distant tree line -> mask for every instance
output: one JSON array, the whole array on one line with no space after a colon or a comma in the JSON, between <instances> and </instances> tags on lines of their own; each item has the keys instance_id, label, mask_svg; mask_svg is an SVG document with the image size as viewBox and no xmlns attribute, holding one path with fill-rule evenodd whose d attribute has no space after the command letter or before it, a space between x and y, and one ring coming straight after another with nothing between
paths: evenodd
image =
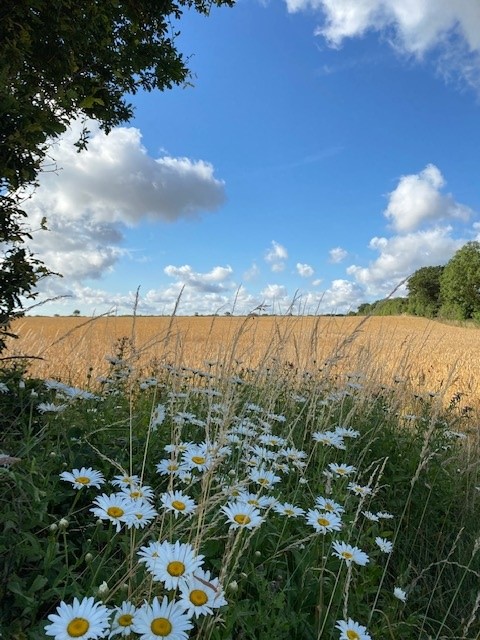
<instances>
[{"instance_id":1,"label":"distant tree line","mask_svg":"<svg viewBox=\"0 0 480 640\"><path fill-rule=\"evenodd\" d=\"M472 319L480 321L480 242L473 241L466 244L456 252L449 262L443 266L431 266L423 267L414 272L407 280L408 296L392 298L361 304L355 315L392 315L407 314L431 318L439 318L453 320L465 320Z\"/></svg>"}]
</instances>

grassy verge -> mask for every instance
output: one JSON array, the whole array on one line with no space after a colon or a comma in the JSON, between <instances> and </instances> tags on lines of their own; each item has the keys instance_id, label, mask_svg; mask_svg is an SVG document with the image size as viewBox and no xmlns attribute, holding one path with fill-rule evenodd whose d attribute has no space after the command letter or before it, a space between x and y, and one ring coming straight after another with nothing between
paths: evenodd
<instances>
[{"instance_id":1,"label":"grassy verge","mask_svg":"<svg viewBox=\"0 0 480 640\"><path fill-rule=\"evenodd\" d=\"M13 640L47 638L196 638L217 640L310 639L473 639L480 635L479 435L452 406L445 411L436 397L408 397L399 389L366 389L356 374L331 382L326 371L316 377L273 366L250 370L207 363L202 370L159 364L149 377L139 379L120 349L100 387L87 392L54 381L30 380L19 370L3 371L0 397L2 421L0 533L1 578L0 609L1 637Z\"/></svg>"}]
</instances>

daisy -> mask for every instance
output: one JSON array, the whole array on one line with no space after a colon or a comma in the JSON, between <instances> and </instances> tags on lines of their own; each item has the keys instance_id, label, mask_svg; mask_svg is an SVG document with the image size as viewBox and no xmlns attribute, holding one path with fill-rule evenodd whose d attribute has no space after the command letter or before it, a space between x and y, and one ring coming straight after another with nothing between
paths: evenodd
<instances>
[{"instance_id":1,"label":"daisy","mask_svg":"<svg viewBox=\"0 0 480 640\"><path fill-rule=\"evenodd\" d=\"M212 464L212 459L207 450L207 445L203 443L201 444L190 445L182 455L182 462L184 466L190 469L196 469L199 471L206 471Z\"/></svg>"},{"instance_id":2,"label":"daisy","mask_svg":"<svg viewBox=\"0 0 480 640\"><path fill-rule=\"evenodd\" d=\"M298 462L303 459L307 458L306 452L297 449L293 447L287 447L280 450L279 453L292 462Z\"/></svg>"},{"instance_id":3,"label":"daisy","mask_svg":"<svg viewBox=\"0 0 480 640\"><path fill-rule=\"evenodd\" d=\"M37 405L37 409L42 413L50 412L54 413L58 413L62 412L66 409L68 405L64 404L61 404L57 405L53 403L40 403Z\"/></svg>"},{"instance_id":4,"label":"daisy","mask_svg":"<svg viewBox=\"0 0 480 640\"><path fill-rule=\"evenodd\" d=\"M89 510L101 520L109 520L116 525L116 532L120 531L122 524L126 524L128 528L132 528L135 518L135 505L133 501L123 494L119 493L115 493L109 495L103 494L95 499L92 504L97 505Z\"/></svg>"},{"instance_id":5,"label":"daisy","mask_svg":"<svg viewBox=\"0 0 480 640\"><path fill-rule=\"evenodd\" d=\"M155 510L150 503L140 500L135 500L133 506L134 514L136 519L132 519L132 526L137 529L138 528L143 528L152 522L158 514L156 510Z\"/></svg>"},{"instance_id":6,"label":"daisy","mask_svg":"<svg viewBox=\"0 0 480 640\"><path fill-rule=\"evenodd\" d=\"M175 589L196 571L203 563L203 555L197 555L192 546L186 543L175 542L174 544L165 541L159 546L158 556L151 570L154 580L158 581L163 583L166 589Z\"/></svg>"},{"instance_id":7,"label":"daisy","mask_svg":"<svg viewBox=\"0 0 480 640\"><path fill-rule=\"evenodd\" d=\"M360 432L349 427L336 426L334 432L344 438L347 437L352 438L356 438L360 436Z\"/></svg>"},{"instance_id":8,"label":"daisy","mask_svg":"<svg viewBox=\"0 0 480 640\"><path fill-rule=\"evenodd\" d=\"M343 620L337 621L336 628L341 631L340 640L372 640L371 636L367 631L365 626L363 626L349 618L347 621Z\"/></svg>"},{"instance_id":9,"label":"daisy","mask_svg":"<svg viewBox=\"0 0 480 640\"><path fill-rule=\"evenodd\" d=\"M369 561L368 555L357 547L348 544L343 542L334 541L332 545L334 549L333 554L339 558L344 560L349 565L353 562L358 565L365 566Z\"/></svg>"},{"instance_id":10,"label":"daisy","mask_svg":"<svg viewBox=\"0 0 480 640\"><path fill-rule=\"evenodd\" d=\"M407 598L407 594L404 590L399 587L395 587L393 593L395 597L405 603Z\"/></svg>"},{"instance_id":11,"label":"daisy","mask_svg":"<svg viewBox=\"0 0 480 640\"><path fill-rule=\"evenodd\" d=\"M125 600L119 607L115 607L114 612L114 617L111 624L111 630L108 637L111 638L116 635L129 637L132 631L132 626L137 610L133 604Z\"/></svg>"},{"instance_id":12,"label":"daisy","mask_svg":"<svg viewBox=\"0 0 480 640\"><path fill-rule=\"evenodd\" d=\"M189 616L212 615L214 608L218 608L227 604L227 602L220 587L218 578L211 579L210 572L198 569L193 576L180 586L180 603Z\"/></svg>"},{"instance_id":13,"label":"daisy","mask_svg":"<svg viewBox=\"0 0 480 640\"><path fill-rule=\"evenodd\" d=\"M347 489L351 491L353 493L359 496L364 497L372 493L372 491L371 487L367 486L362 486L358 484L351 482L347 485Z\"/></svg>"},{"instance_id":14,"label":"daisy","mask_svg":"<svg viewBox=\"0 0 480 640\"><path fill-rule=\"evenodd\" d=\"M377 514L378 518L385 519L393 519L394 517L394 515L388 512L377 512Z\"/></svg>"},{"instance_id":15,"label":"daisy","mask_svg":"<svg viewBox=\"0 0 480 640\"><path fill-rule=\"evenodd\" d=\"M341 530L342 524L340 517L336 513L323 512L317 509L309 509L306 518L308 524L314 527L316 532L324 534L328 532Z\"/></svg>"},{"instance_id":16,"label":"daisy","mask_svg":"<svg viewBox=\"0 0 480 640\"><path fill-rule=\"evenodd\" d=\"M315 500L316 505L322 510L330 513L334 513L340 516L345 510L343 506L336 502L330 499L320 496L318 496Z\"/></svg>"},{"instance_id":17,"label":"daisy","mask_svg":"<svg viewBox=\"0 0 480 640\"><path fill-rule=\"evenodd\" d=\"M140 557L139 562L145 563L147 569L151 572L155 566L155 564L158 559L160 555L160 551L162 547L162 543L156 541L152 541L147 545L140 547L137 553Z\"/></svg>"},{"instance_id":18,"label":"daisy","mask_svg":"<svg viewBox=\"0 0 480 640\"><path fill-rule=\"evenodd\" d=\"M259 525L263 522L263 518L261 515L259 510L252 505L247 504L244 502L229 502L226 506L222 506L221 509L227 516L230 523L230 529L243 528L252 529Z\"/></svg>"},{"instance_id":19,"label":"daisy","mask_svg":"<svg viewBox=\"0 0 480 640\"><path fill-rule=\"evenodd\" d=\"M169 491L164 493L160 498L163 508L173 512L176 518L179 514L186 515L192 515L197 506L194 500L180 491L176 490L177 491Z\"/></svg>"},{"instance_id":20,"label":"daisy","mask_svg":"<svg viewBox=\"0 0 480 640\"><path fill-rule=\"evenodd\" d=\"M383 553L390 553L393 549L393 543L381 537L375 537L375 542Z\"/></svg>"},{"instance_id":21,"label":"daisy","mask_svg":"<svg viewBox=\"0 0 480 640\"><path fill-rule=\"evenodd\" d=\"M371 512L369 511L362 511L362 513L364 516L364 517L373 522L378 522L380 519L379 515Z\"/></svg>"},{"instance_id":22,"label":"daisy","mask_svg":"<svg viewBox=\"0 0 480 640\"><path fill-rule=\"evenodd\" d=\"M130 498L135 501L151 501L154 497L154 492L152 488L146 485L142 486L133 484L129 486L125 486L121 488L121 492L128 496Z\"/></svg>"},{"instance_id":23,"label":"daisy","mask_svg":"<svg viewBox=\"0 0 480 640\"><path fill-rule=\"evenodd\" d=\"M71 473L66 471L59 474L61 479L72 483L72 486L76 489L80 489L84 487L91 487L91 486L99 488L105 481L102 473L91 468L82 467L81 469L73 469Z\"/></svg>"},{"instance_id":24,"label":"daisy","mask_svg":"<svg viewBox=\"0 0 480 640\"><path fill-rule=\"evenodd\" d=\"M162 459L156 466L156 472L162 475L178 476L183 470L187 470L187 467L185 465L181 465L178 461L171 459Z\"/></svg>"},{"instance_id":25,"label":"daisy","mask_svg":"<svg viewBox=\"0 0 480 640\"><path fill-rule=\"evenodd\" d=\"M178 602L174 601L169 602L168 598L164 596L161 603L157 596L154 598L151 605L146 603L138 610L133 623L132 628L135 633L139 634L141 640L156 640L159 638L166 638L169 640L187 640L189 630L194 626Z\"/></svg>"},{"instance_id":26,"label":"daisy","mask_svg":"<svg viewBox=\"0 0 480 640\"><path fill-rule=\"evenodd\" d=\"M109 616L109 612L108 608L99 602L95 602L93 597L83 598L81 602L75 597L72 604L66 604L63 600L57 608L57 613L48 615L48 619L52 622L44 627L46 635L55 637L55 640L67 640L71 638L75 638L79 640L86 640L103 638L105 633L108 629L109 624L108 620Z\"/></svg>"},{"instance_id":27,"label":"daisy","mask_svg":"<svg viewBox=\"0 0 480 640\"><path fill-rule=\"evenodd\" d=\"M289 503L278 503L273 506L275 512L290 518L291 517L296 517L304 515L305 511L301 508L293 505Z\"/></svg>"},{"instance_id":28,"label":"daisy","mask_svg":"<svg viewBox=\"0 0 480 640\"><path fill-rule=\"evenodd\" d=\"M122 488L127 487L127 488L135 485L140 485L141 483L140 479L138 475L130 475L127 474L123 475L117 475L113 477L115 478L111 481L111 485Z\"/></svg>"},{"instance_id":29,"label":"daisy","mask_svg":"<svg viewBox=\"0 0 480 640\"><path fill-rule=\"evenodd\" d=\"M282 479L273 472L260 467L261 468L252 469L249 474L249 479L257 484L265 488L271 487Z\"/></svg>"},{"instance_id":30,"label":"daisy","mask_svg":"<svg viewBox=\"0 0 480 640\"><path fill-rule=\"evenodd\" d=\"M330 470L333 474L341 477L346 476L352 475L356 472L356 468L353 466L345 464L330 463L328 466Z\"/></svg>"},{"instance_id":31,"label":"daisy","mask_svg":"<svg viewBox=\"0 0 480 640\"><path fill-rule=\"evenodd\" d=\"M239 501L244 502L248 504L253 506L258 509L266 509L272 506L276 502L274 497L268 496L260 496L256 494L243 491L238 495Z\"/></svg>"},{"instance_id":32,"label":"daisy","mask_svg":"<svg viewBox=\"0 0 480 640\"><path fill-rule=\"evenodd\" d=\"M342 450L346 449L342 436L336 433L331 431L325 432L315 432L311 435L314 441L326 446L331 446Z\"/></svg>"}]
</instances>

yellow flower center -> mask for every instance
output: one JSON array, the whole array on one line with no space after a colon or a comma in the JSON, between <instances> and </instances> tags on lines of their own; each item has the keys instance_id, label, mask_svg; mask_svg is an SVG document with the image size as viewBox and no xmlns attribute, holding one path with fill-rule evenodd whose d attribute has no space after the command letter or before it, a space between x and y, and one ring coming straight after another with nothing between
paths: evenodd
<instances>
[{"instance_id":1,"label":"yellow flower center","mask_svg":"<svg viewBox=\"0 0 480 640\"><path fill-rule=\"evenodd\" d=\"M333 512L334 510L334 508L332 504L327 502L328 503L325 503L324 507L323 507L325 511L329 512Z\"/></svg>"},{"instance_id":2,"label":"yellow flower center","mask_svg":"<svg viewBox=\"0 0 480 640\"><path fill-rule=\"evenodd\" d=\"M169 635L172 631L172 623L166 618L159 618L154 618L152 621L150 626L152 634L156 636L165 637Z\"/></svg>"},{"instance_id":3,"label":"yellow flower center","mask_svg":"<svg viewBox=\"0 0 480 640\"><path fill-rule=\"evenodd\" d=\"M167 466L167 470L170 471L176 471L178 468L178 464L176 463L171 463Z\"/></svg>"},{"instance_id":4,"label":"yellow flower center","mask_svg":"<svg viewBox=\"0 0 480 640\"><path fill-rule=\"evenodd\" d=\"M201 606L205 604L208 600L208 598L207 594L203 591L198 589L195 589L190 592L189 597L191 602L196 606Z\"/></svg>"},{"instance_id":5,"label":"yellow flower center","mask_svg":"<svg viewBox=\"0 0 480 640\"><path fill-rule=\"evenodd\" d=\"M185 566L182 562L178 561L171 561L167 566L167 571L171 576L176 577L182 576L185 570Z\"/></svg>"},{"instance_id":6,"label":"yellow flower center","mask_svg":"<svg viewBox=\"0 0 480 640\"><path fill-rule=\"evenodd\" d=\"M186 509L186 506L184 502L178 500L174 500L173 502L172 500L172 507L177 510L182 511Z\"/></svg>"},{"instance_id":7,"label":"yellow flower center","mask_svg":"<svg viewBox=\"0 0 480 640\"><path fill-rule=\"evenodd\" d=\"M269 480L266 478L259 478L258 481L258 483L264 486L268 486L269 484Z\"/></svg>"},{"instance_id":8,"label":"yellow flower center","mask_svg":"<svg viewBox=\"0 0 480 640\"><path fill-rule=\"evenodd\" d=\"M330 525L330 521L326 518L321 517L317 519L318 524L321 526L328 526Z\"/></svg>"},{"instance_id":9,"label":"yellow flower center","mask_svg":"<svg viewBox=\"0 0 480 640\"><path fill-rule=\"evenodd\" d=\"M248 503L254 506L259 506L259 501L255 499L251 499L247 501Z\"/></svg>"},{"instance_id":10,"label":"yellow flower center","mask_svg":"<svg viewBox=\"0 0 480 640\"><path fill-rule=\"evenodd\" d=\"M112 506L107 509L107 513L109 516L114 518L118 518L124 515L124 510L117 506Z\"/></svg>"},{"instance_id":11,"label":"yellow flower center","mask_svg":"<svg viewBox=\"0 0 480 640\"><path fill-rule=\"evenodd\" d=\"M343 468L338 468L337 467L336 472L338 475L342 475L346 474L346 470Z\"/></svg>"},{"instance_id":12,"label":"yellow flower center","mask_svg":"<svg viewBox=\"0 0 480 640\"><path fill-rule=\"evenodd\" d=\"M80 637L86 633L90 627L90 623L84 618L77 617L72 619L67 626L67 632L69 637L76 638Z\"/></svg>"},{"instance_id":13,"label":"yellow flower center","mask_svg":"<svg viewBox=\"0 0 480 640\"><path fill-rule=\"evenodd\" d=\"M192 462L193 462L200 465L205 464L206 460L206 458L201 456L193 456L192 458Z\"/></svg>"},{"instance_id":14,"label":"yellow flower center","mask_svg":"<svg viewBox=\"0 0 480 640\"><path fill-rule=\"evenodd\" d=\"M356 631L349 629L346 633L348 640L360 640L360 636L359 635Z\"/></svg>"},{"instance_id":15,"label":"yellow flower center","mask_svg":"<svg viewBox=\"0 0 480 640\"><path fill-rule=\"evenodd\" d=\"M251 522L251 518L248 515L244 514L236 514L233 519L238 524L244 526L242 525L247 525Z\"/></svg>"},{"instance_id":16,"label":"yellow flower center","mask_svg":"<svg viewBox=\"0 0 480 640\"><path fill-rule=\"evenodd\" d=\"M122 614L118 619L118 624L121 626L126 627L131 625L133 620L133 615L129 614Z\"/></svg>"},{"instance_id":17,"label":"yellow flower center","mask_svg":"<svg viewBox=\"0 0 480 640\"><path fill-rule=\"evenodd\" d=\"M91 480L89 477L83 476L79 476L75 478L75 482L79 484L85 485L90 484Z\"/></svg>"},{"instance_id":18,"label":"yellow flower center","mask_svg":"<svg viewBox=\"0 0 480 640\"><path fill-rule=\"evenodd\" d=\"M293 516L294 515L294 511L291 509L287 509L289 508L285 509L285 512L284 510L285 515L289 516Z\"/></svg>"},{"instance_id":19,"label":"yellow flower center","mask_svg":"<svg viewBox=\"0 0 480 640\"><path fill-rule=\"evenodd\" d=\"M130 493L130 497L133 499L139 498L143 496L142 492L138 491L133 491Z\"/></svg>"},{"instance_id":20,"label":"yellow flower center","mask_svg":"<svg viewBox=\"0 0 480 640\"><path fill-rule=\"evenodd\" d=\"M353 558L353 554L352 553L347 551L343 551L341 554L343 558L348 559L346 560L351 560Z\"/></svg>"}]
</instances>

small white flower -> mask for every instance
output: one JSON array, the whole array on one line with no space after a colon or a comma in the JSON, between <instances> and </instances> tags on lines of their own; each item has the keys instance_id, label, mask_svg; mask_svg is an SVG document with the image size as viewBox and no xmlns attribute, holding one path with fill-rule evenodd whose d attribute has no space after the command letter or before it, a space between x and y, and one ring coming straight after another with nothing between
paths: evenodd
<instances>
[{"instance_id":1,"label":"small white flower","mask_svg":"<svg viewBox=\"0 0 480 640\"><path fill-rule=\"evenodd\" d=\"M334 541L332 545L334 549L333 554L334 555L343 560L348 564L354 563L363 566L365 566L369 561L368 555L357 547L348 544L344 542Z\"/></svg>"},{"instance_id":2,"label":"small white flower","mask_svg":"<svg viewBox=\"0 0 480 640\"><path fill-rule=\"evenodd\" d=\"M89 510L101 520L108 520L116 525L116 531L119 532L123 523L129 528L133 526L136 519L135 512L135 502L129 499L126 495L119 493L107 495L103 494L96 498L93 503L97 505Z\"/></svg>"},{"instance_id":3,"label":"small white flower","mask_svg":"<svg viewBox=\"0 0 480 640\"><path fill-rule=\"evenodd\" d=\"M111 630L109 636L111 638L117 635L128 637L132 634L132 627L137 609L133 604L125 600L119 607L115 607L114 612L114 617L111 624Z\"/></svg>"},{"instance_id":4,"label":"small white flower","mask_svg":"<svg viewBox=\"0 0 480 640\"><path fill-rule=\"evenodd\" d=\"M393 549L393 543L381 537L375 537L375 542L383 553L390 553Z\"/></svg>"},{"instance_id":5,"label":"small white flower","mask_svg":"<svg viewBox=\"0 0 480 640\"><path fill-rule=\"evenodd\" d=\"M160 498L162 505L165 509L173 512L176 518L179 514L184 515L192 515L197 506L194 500L182 492L177 490L178 491L173 491L165 492Z\"/></svg>"},{"instance_id":6,"label":"small white flower","mask_svg":"<svg viewBox=\"0 0 480 640\"><path fill-rule=\"evenodd\" d=\"M347 620L343 620L337 621L336 628L340 630L341 634L340 635L339 640L372 640L372 639L365 626L361 625L350 618Z\"/></svg>"},{"instance_id":7,"label":"small white flower","mask_svg":"<svg viewBox=\"0 0 480 640\"><path fill-rule=\"evenodd\" d=\"M336 513L324 512L317 509L310 509L307 513L306 517L307 523L314 527L315 531L319 533L325 534L329 532L341 530L342 526L341 518Z\"/></svg>"},{"instance_id":8,"label":"small white flower","mask_svg":"<svg viewBox=\"0 0 480 640\"><path fill-rule=\"evenodd\" d=\"M395 587L393 593L395 597L405 603L407 599L407 594L403 589L399 587Z\"/></svg>"},{"instance_id":9,"label":"small white flower","mask_svg":"<svg viewBox=\"0 0 480 640\"><path fill-rule=\"evenodd\" d=\"M108 621L110 613L106 606L98 602L95 602L93 597L81 599L81 601L74 597L73 604L66 604L63 600L57 608L57 613L48 615L48 619L52 623L45 626L45 633L49 636L54 636L55 640L67 640L71 638L76 638L80 640L93 640L104 637L108 629Z\"/></svg>"},{"instance_id":10,"label":"small white flower","mask_svg":"<svg viewBox=\"0 0 480 640\"><path fill-rule=\"evenodd\" d=\"M65 481L71 482L75 489L81 489L85 487L95 487L99 488L105 481L102 473L91 468L82 467L81 469L73 469L72 472L63 472L59 474L60 478Z\"/></svg>"},{"instance_id":11,"label":"small white flower","mask_svg":"<svg viewBox=\"0 0 480 640\"><path fill-rule=\"evenodd\" d=\"M168 597L164 596L162 602L156 597L154 598L151 605L146 603L137 610L132 626L133 631L140 635L140 640L154 640L157 638L165 638L168 640L187 640L189 630L193 628L193 624L188 617L179 603L175 600L169 601Z\"/></svg>"},{"instance_id":12,"label":"small white flower","mask_svg":"<svg viewBox=\"0 0 480 640\"><path fill-rule=\"evenodd\" d=\"M230 523L230 529L235 529L239 528L252 529L261 524L263 521L260 511L253 506L242 502L229 502L226 506L222 506L221 509L227 516Z\"/></svg>"}]
</instances>

